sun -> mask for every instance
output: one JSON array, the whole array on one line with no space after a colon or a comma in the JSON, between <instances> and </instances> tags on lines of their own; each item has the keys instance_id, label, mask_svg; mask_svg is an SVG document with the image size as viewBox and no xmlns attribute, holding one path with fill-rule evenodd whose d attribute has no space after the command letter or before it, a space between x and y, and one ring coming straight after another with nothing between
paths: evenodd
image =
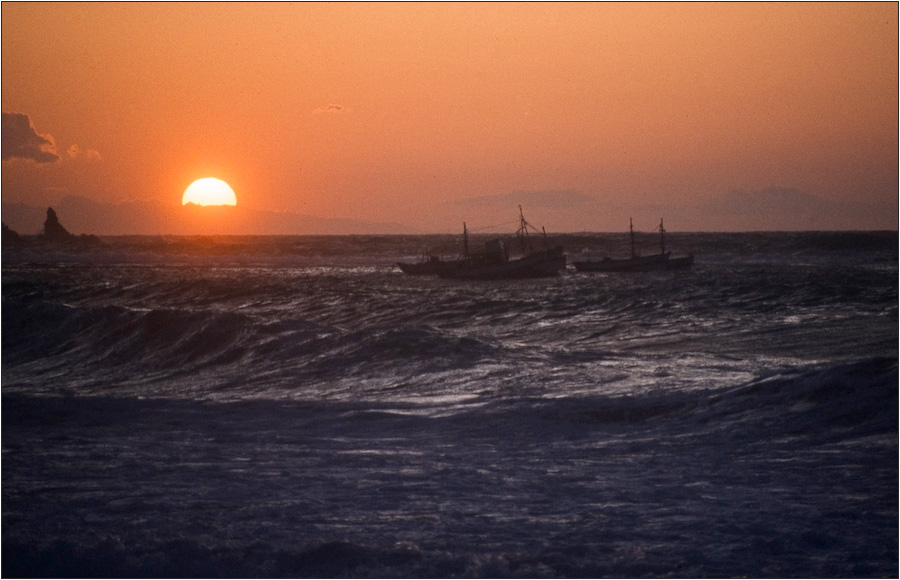
<instances>
[{"instance_id":1,"label":"sun","mask_svg":"<svg viewBox=\"0 0 900 580\"><path fill-rule=\"evenodd\" d=\"M218 205L228 205L235 206L237 201L235 193L229 185L225 182L215 178L209 177L196 180L190 184L183 194L182 203L184 205L191 203L203 206Z\"/></svg>"}]
</instances>

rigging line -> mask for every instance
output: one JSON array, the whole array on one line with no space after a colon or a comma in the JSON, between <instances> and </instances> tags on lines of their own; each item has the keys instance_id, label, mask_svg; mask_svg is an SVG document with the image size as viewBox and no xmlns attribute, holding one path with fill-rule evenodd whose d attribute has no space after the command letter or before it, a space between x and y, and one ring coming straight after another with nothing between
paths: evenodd
<instances>
[{"instance_id":1,"label":"rigging line","mask_svg":"<svg viewBox=\"0 0 900 580\"><path fill-rule=\"evenodd\" d=\"M504 223L486 226L479 228L469 228L469 232L477 232L506 226L514 224L519 223L519 219L514 221L506 222Z\"/></svg>"}]
</instances>

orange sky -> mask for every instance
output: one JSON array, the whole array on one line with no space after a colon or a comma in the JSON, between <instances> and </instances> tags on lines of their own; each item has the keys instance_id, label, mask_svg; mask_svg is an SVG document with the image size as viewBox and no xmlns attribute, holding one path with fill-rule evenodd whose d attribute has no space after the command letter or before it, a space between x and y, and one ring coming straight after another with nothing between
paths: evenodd
<instances>
[{"instance_id":1,"label":"orange sky","mask_svg":"<svg viewBox=\"0 0 900 580\"><path fill-rule=\"evenodd\" d=\"M532 192L525 216L552 231L624 230L629 215L643 218L649 230L663 213L671 229L760 229L737 215L704 211L728 202L735 191L754 193L777 188L820 198L830 207L878 207L846 223L822 221L829 228L896 228L898 189L898 5L894 3L644 3L432 4L2 3L2 106L4 113L23 113L60 159L44 164L9 155L4 125L3 202L43 206L73 194L108 203L136 199L177 205L189 182L209 175L229 182L237 194L239 208L402 223L420 231L456 231L464 220L480 226L517 218L515 192Z\"/></svg>"}]
</instances>

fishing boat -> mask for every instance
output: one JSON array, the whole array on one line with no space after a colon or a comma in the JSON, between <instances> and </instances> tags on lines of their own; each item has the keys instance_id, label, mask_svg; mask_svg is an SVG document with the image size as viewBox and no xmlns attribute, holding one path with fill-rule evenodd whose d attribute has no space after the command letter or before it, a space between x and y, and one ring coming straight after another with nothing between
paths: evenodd
<instances>
[{"instance_id":1,"label":"fishing boat","mask_svg":"<svg viewBox=\"0 0 900 580\"><path fill-rule=\"evenodd\" d=\"M576 261L572 263L578 272L634 272L687 269L693 265L694 259L693 254L674 258L665 250L665 232L662 218L659 226L661 249L659 254L641 256L636 253L634 233L632 219L630 223L631 256L629 258L617 259L606 257L600 260L592 260Z\"/></svg>"},{"instance_id":2,"label":"fishing boat","mask_svg":"<svg viewBox=\"0 0 900 580\"><path fill-rule=\"evenodd\" d=\"M412 275L438 275L442 269L455 266L460 260L444 260L437 256L433 256L426 254L417 262L397 262L396 264L405 274Z\"/></svg>"},{"instance_id":3,"label":"fishing boat","mask_svg":"<svg viewBox=\"0 0 900 580\"><path fill-rule=\"evenodd\" d=\"M556 276L562 270L566 269L566 258L562 246L550 247L545 232L542 228L544 249L534 250L533 241L529 235L529 228L538 231L525 220L521 206L519 206L520 214L520 223L516 235L521 254L518 258L510 258L510 247L503 239L495 239L485 242L484 254L470 254L468 248L468 233L464 223L464 256L456 264L440 270L438 274L441 278L479 280L493 280L539 278Z\"/></svg>"}]
</instances>

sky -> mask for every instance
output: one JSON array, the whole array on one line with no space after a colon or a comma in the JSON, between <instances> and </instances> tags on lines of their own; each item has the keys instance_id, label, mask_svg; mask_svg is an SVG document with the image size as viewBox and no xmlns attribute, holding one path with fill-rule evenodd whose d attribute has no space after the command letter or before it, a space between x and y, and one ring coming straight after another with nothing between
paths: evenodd
<instances>
[{"instance_id":1,"label":"sky","mask_svg":"<svg viewBox=\"0 0 900 580\"><path fill-rule=\"evenodd\" d=\"M520 203L528 220L552 231L624 231L633 216L636 227L651 230L663 216L671 231L736 231L770 229L896 229L898 220L898 3L32 3L3 3L2 12L3 203L45 207L75 196L105 205L143 204L173 218L142 227L85 221L102 233L183 233L202 226L202 212L177 220L184 191L195 179L214 177L228 182L237 196L232 233L303 233L284 225L293 214L344 224L398 224L415 232L455 232L463 226L488 228L516 220Z\"/></svg>"}]
</instances>

